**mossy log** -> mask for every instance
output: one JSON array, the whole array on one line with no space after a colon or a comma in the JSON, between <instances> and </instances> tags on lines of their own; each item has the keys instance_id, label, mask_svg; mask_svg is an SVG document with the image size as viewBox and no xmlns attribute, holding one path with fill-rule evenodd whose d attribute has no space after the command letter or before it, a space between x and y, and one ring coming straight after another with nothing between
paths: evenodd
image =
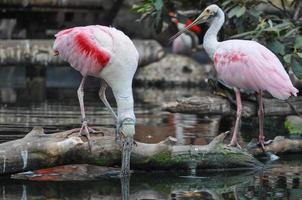
<instances>
[{"instance_id":1,"label":"mossy log","mask_svg":"<svg viewBox=\"0 0 302 200\"><path fill-rule=\"evenodd\" d=\"M115 142L113 129L96 127L97 132L91 135L92 151L90 152L88 147L88 143L85 137L79 137L79 129L74 129L62 132L51 134L45 134L42 128L35 128L29 133L24 138L0 144L0 174L10 174L25 171L68 164L90 164L109 167L114 167L120 165L121 152L119 146ZM176 145L175 139L170 137L163 141L156 144L137 143L133 150L131 160L131 168L145 170L184 170L200 168L206 169L256 168L263 165L246 151L224 145L223 140L227 134L223 133L215 138L210 144L202 146L194 145L189 146L181 145Z\"/></svg>"},{"instance_id":2,"label":"mossy log","mask_svg":"<svg viewBox=\"0 0 302 200\"><path fill-rule=\"evenodd\" d=\"M163 106L163 110L175 113L185 113L207 115L236 115L236 107L231 105L227 98L221 96L217 96L210 93L207 95L199 97L195 96L186 98L179 98L177 101L165 103ZM297 115L296 111L302 114L302 97L295 97L284 101L276 99L272 99L264 98L264 102L265 116L290 115L292 114ZM248 101L242 101L243 109L243 116L248 117L257 115L257 106L256 102ZM291 107L294 106L295 110Z\"/></svg>"},{"instance_id":3,"label":"mossy log","mask_svg":"<svg viewBox=\"0 0 302 200\"><path fill-rule=\"evenodd\" d=\"M0 60L2 66L9 65L38 65L42 66L55 65L70 65L65 62L58 56L54 56L52 48L54 40L33 40L0 40ZM144 65L154 62L160 59L164 56L164 51L162 47L159 43L154 40L133 40L134 44L137 48L140 55L140 59L139 64Z\"/></svg>"}]
</instances>

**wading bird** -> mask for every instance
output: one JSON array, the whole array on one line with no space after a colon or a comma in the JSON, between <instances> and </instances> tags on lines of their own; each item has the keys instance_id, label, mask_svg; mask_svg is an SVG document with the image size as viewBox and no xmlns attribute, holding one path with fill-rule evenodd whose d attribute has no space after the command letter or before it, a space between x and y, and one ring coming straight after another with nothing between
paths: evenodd
<instances>
[{"instance_id":1,"label":"wading bird","mask_svg":"<svg viewBox=\"0 0 302 200\"><path fill-rule=\"evenodd\" d=\"M88 127L87 119L85 113L83 97L84 97L84 86L87 75L102 79L102 81L99 92L99 96L114 118L116 122L116 141L123 139L122 144L123 148L122 163L122 167L121 174L125 175L129 174L130 166L130 154L133 142L133 136L135 133L135 123L134 106L132 88L132 83L133 77L138 65L139 54L132 41L122 32L114 28L97 25L90 25L92 26L70 28L59 32L55 35L56 39L53 48L55 55L59 55L71 65L75 69L81 73L83 77L77 92L81 111L82 122L82 126L79 134L84 135L88 138L90 150L91 146L89 133L95 131ZM105 93L107 86L111 87L117 104L117 115L113 110L106 98Z\"/></svg>"},{"instance_id":2,"label":"wading bird","mask_svg":"<svg viewBox=\"0 0 302 200\"><path fill-rule=\"evenodd\" d=\"M198 49L199 47L199 35L201 32L201 27L196 25L190 28L189 31L175 39L172 44L172 52L175 53L180 54L189 55L192 53L192 49ZM178 29L179 30L181 30L193 22L189 19L186 19L183 23L178 20L177 15L176 13L172 12L170 12L169 15L171 17L171 21L175 24Z\"/></svg>"},{"instance_id":3,"label":"wading bird","mask_svg":"<svg viewBox=\"0 0 302 200\"><path fill-rule=\"evenodd\" d=\"M204 36L203 45L207 53L212 60L213 61L218 78L225 84L234 89L236 95L237 111L237 115L232 138L230 144L232 146L238 146L240 147L237 141L237 136L239 129L242 107L240 94L240 90L246 90L256 92L258 98L259 108L258 112L259 122L259 143L264 151L264 142L263 121L264 113L262 96L264 91L266 91L276 98L283 100L287 99L292 95L296 96L298 91L293 85L288 75L278 58L272 52L262 45L254 41L242 40L229 40L221 42L217 42L217 35L223 24L225 19L224 12L216 5L210 5L188 26L180 31L170 39L173 40L196 24L207 22L211 25Z\"/></svg>"}]
</instances>

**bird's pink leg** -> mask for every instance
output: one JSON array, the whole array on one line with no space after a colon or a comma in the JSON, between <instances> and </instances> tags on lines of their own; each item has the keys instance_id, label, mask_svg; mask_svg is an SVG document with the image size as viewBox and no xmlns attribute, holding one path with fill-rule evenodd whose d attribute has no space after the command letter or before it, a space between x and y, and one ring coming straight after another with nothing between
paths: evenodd
<instances>
[{"instance_id":1,"label":"bird's pink leg","mask_svg":"<svg viewBox=\"0 0 302 200\"><path fill-rule=\"evenodd\" d=\"M242 110L242 106L240 92L237 88L233 89L235 90L236 97L237 109L236 120L234 129L232 138L230 143L229 146L236 146L240 147L240 146L237 139L238 134L240 125L240 122Z\"/></svg>"},{"instance_id":2,"label":"bird's pink leg","mask_svg":"<svg viewBox=\"0 0 302 200\"><path fill-rule=\"evenodd\" d=\"M265 151L264 146L264 138L265 140L264 134L264 130L262 129L264 129L263 125L264 117L263 98L263 92L261 89L257 95L258 97L258 108L259 106L258 110L259 126L259 142L263 151Z\"/></svg>"},{"instance_id":3,"label":"bird's pink leg","mask_svg":"<svg viewBox=\"0 0 302 200\"><path fill-rule=\"evenodd\" d=\"M85 113L84 102L83 97L84 99L84 86L86 79L86 77L83 77L80 85L77 91L80 106L82 121L82 126L80 130L80 134L86 136L88 140L89 147L91 148L90 140L90 136L89 132L94 132L94 130L88 127L88 125Z\"/></svg>"},{"instance_id":4,"label":"bird's pink leg","mask_svg":"<svg viewBox=\"0 0 302 200\"><path fill-rule=\"evenodd\" d=\"M102 101L114 118L116 123L118 118L117 116L113 109L112 108L107 100L106 95L106 90L108 86L108 84L104 81L102 81L101 86L99 92L99 96Z\"/></svg>"}]
</instances>

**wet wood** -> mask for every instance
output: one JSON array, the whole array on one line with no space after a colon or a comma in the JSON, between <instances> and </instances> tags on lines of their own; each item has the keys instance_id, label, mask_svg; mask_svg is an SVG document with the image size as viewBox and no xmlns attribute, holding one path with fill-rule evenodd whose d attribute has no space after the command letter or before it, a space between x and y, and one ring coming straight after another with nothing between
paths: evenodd
<instances>
[{"instance_id":1,"label":"wet wood","mask_svg":"<svg viewBox=\"0 0 302 200\"><path fill-rule=\"evenodd\" d=\"M1 65L38 65L42 66L55 65L69 65L65 62L59 57L54 55L52 48L54 40L36 40L0 40L0 57ZM153 40L133 40L133 41L139 52L140 56L140 65L145 65L154 62L158 60L164 56L164 51L161 45L157 42Z\"/></svg>"},{"instance_id":2,"label":"wet wood","mask_svg":"<svg viewBox=\"0 0 302 200\"><path fill-rule=\"evenodd\" d=\"M225 98L220 96L216 96L210 93L207 95L199 97L195 96L187 98L181 98L176 101L172 102L165 103L163 106L163 110L175 113L185 113L207 115L235 115L236 111L236 107L231 105L229 101ZM292 104L298 113L302 113L302 97L291 97L287 102L280 100L272 98L272 99L265 98L264 103L265 115L268 116L286 115L297 114L291 107ZM256 102L248 101L242 101L243 109L243 116L248 117L257 115L257 106Z\"/></svg>"},{"instance_id":3,"label":"wet wood","mask_svg":"<svg viewBox=\"0 0 302 200\"><path fill-rule=\"evenodd\" d=\"M107 128L94 128L98 131L91 135L92 152L89 151L88 144L86 138L79 137L79 129L75 129L52 134L44 134L43 128L35 128L23 138L0 144L0 174L7 174L68 164L90 164L109 167L119 166L121 155L120 147L116 143L114 137L114 130ZM137 143L133 150L131 160L131 169L154 170L177 170L182 169L186 170L199 168L206 169L211 169L256 168L263 165L246 151L224 145L223 141L226 136L226 132L215 138L209 145L176 145L176 139L171 137L161 142L155 144Z\"/></svg>"},{"instance_id":4,"label":"wet wood","mask_svg":"<svg viewBox=\"0 0 302 200\"><path fill-rule=\"evenodd\" d=\"M278 155L293 153L298 153L302 152L302 139L292 139L286 138L283 136L278 136L273 139L270 144L265 146L265 150L269 152L271 152ZM248 149L249 152L254 155L259 155L263 153L261 148L257 147L253 147Z\"/></svg>"}]
</instances>

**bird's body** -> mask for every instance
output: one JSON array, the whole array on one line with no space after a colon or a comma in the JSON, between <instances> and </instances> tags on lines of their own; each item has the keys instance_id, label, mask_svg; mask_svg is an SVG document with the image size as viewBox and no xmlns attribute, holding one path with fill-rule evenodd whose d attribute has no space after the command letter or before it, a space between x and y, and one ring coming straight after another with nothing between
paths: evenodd
<instances>
[{"instance_id":1,"label":"bird's body","mask_svg":"<svg viewBox=\"0 0 302 200\"><path fill-rule=\"evenodd\" d=\"M114 117L117 124L117 132L122 132L125 137L133 137L135 120L132 89L132 81L138 65L139 56L138 52L133 43L124 33L114 28L97 25L93 25L89 26L72 28L61 31L55 35L56 37L53 48L56 54L61 56L65 60L70 63L71 66L82 74L83 78L78 91L78 96L80 104L83 124L80 133L89 136L89 132L94 131L88 127L85 114L83 98L84 94L84 84L87 76L91 76L102 79L102 83L99 95L105 105ZM111 87L117 104L117 115L113 110L107 100L105 93L107 85Z\"/></svg>"},{"instance_id":2,"label":"bird's body","mask_svg":"<svg viewBox=\"0 0 302 200\"><path fill-rule=\"evenodd\" d=\"M220 43L215 51L212 59L219 79L229 86L238 88L242 90L257 91L261 90L269 92L273 96L279 99L284 100L297 93L297 89L292 84L287 73L278 58L268 49L257 42L245 40L229 40Z\"/></svg>"},{"instance_id":3,"label":"bird's body","mask_svg":"<svg viewBox=\"0 0 302 200\"><path fill-rule=\"evenodd\" d=\"M229 40L221 42L217 41L217 35L224 22L224 12L216 5L211 5L206 8L196 20L185 29L182 30L171 38L174 39L194 25L208 21L211 24L204 37L203 45L210 58L212 59L218 77L223 83L232 88L233 88L236 94L237 110L237 116L232 139L229 145L238 146L237 137L242 109L240 93L240 90L244 90L253 91L257 94L259 106L258 114L259 118L259 142L264 150L263 118L264 114L262 95L263 91L267 91L273 96L279 99L284 100L290 97L291 95L296 96L298 91L293 85L283 66L275 54L262 45L254 41L242 40Z\"/></svg>"}]
</instances>

